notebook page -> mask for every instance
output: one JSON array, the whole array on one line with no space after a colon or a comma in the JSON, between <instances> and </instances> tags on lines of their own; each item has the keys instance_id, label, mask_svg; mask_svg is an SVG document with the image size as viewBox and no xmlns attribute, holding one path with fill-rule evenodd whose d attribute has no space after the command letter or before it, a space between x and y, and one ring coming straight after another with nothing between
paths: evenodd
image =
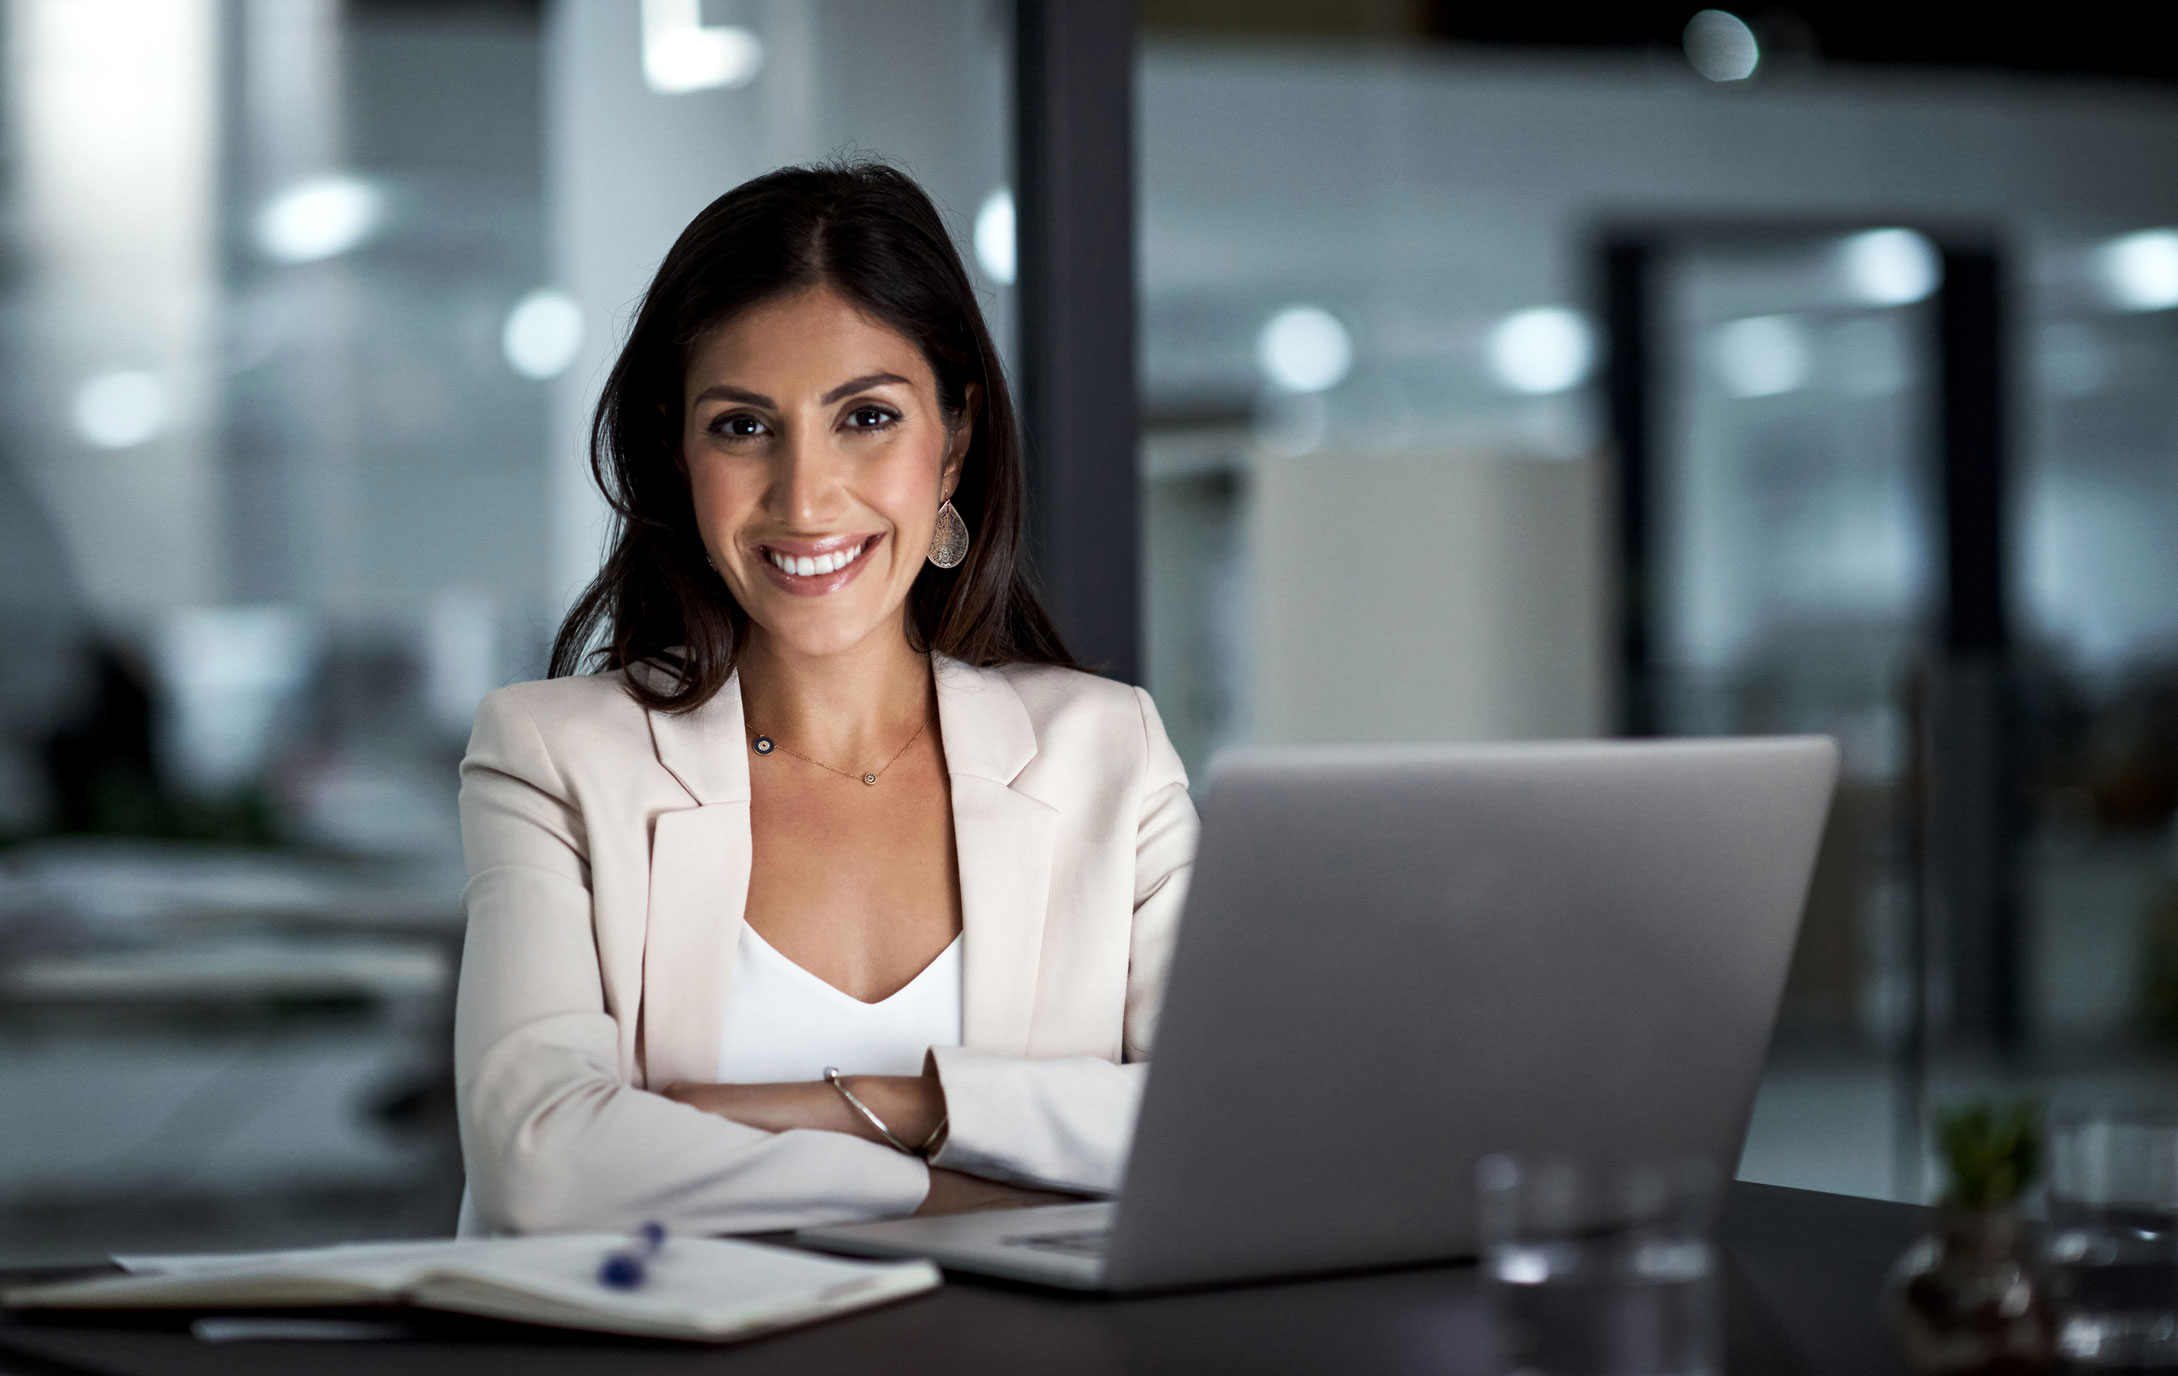
<instances>
[{"instance_id":1,"label":"notebook page","mask_svg":"<svg viewBox=\"0 0 2178 1376\"><path fill-rule=\"evenodd\" d=\"M255 1252L193 1254L115 1254L112 1261L130 1273L197 1274L324 1264L372 1266L381 1262L398 1262L406 1258L454 1260L466 1249L494 1243L494 1239L447 1239L443 1238L336 1244L322 1247ZM591 1240L601 1250L624 1244L625 1239L616 1235L599 1235Z\"/></svg>"},{"instance_id":2,"label":"notebook page","mask_svg":"<svg viewBox=\"0 0 2178 1376\"><path fill-rule=\"evenodd\" d=\"M422 1306L564 1326L657 1336L715 1340L767 1331L919 1293L939 1284L937 1268L920 1261L877 1263L848 1260L733 1239L671 1238L647 1264L644 1285L624 1290L607 1288L596 1280L601 1254L593 1239L533 1238L515 1240L525 1245L434 1272L416 1281L411 1296Z\"/></svg>"},{"instance_id":3,"label":"notebook page","mask_svg":"<svg viewBox=\"0 0 2178 1376\"><path fill-rule=\"evenodd\" d=\"M763 1332L911 1295L937 1286L940 1274L929 1263L852 1261L731 1239L670 1238L648 1264L645 1284L625 1290L605 1286L596 1278L604 1256L629 1245L627 1236L606 1234L362 1244L274 1253L127 1257L137 1273L16 1289L6 1293L8 1303L36 1307L103 1308L243 1307L393 1302L548 1325L640 1335L713 1341Z\"/></svg>"},{"instance_id":4,"label":"notebook page","mask_svg":"<svg viewBox=\"0 0 2178 1376\"><path fill-rule=\"evenodd\" d=\"M458 1259L477 1244L473 1240L355 1244L277 1252L186 1255L129 1255L114 1258L128 1274L11 1288L0 1296L10 1306L92 1308L197 1308L395 1303L419 1274Z\"/></svg>"}]
</instances>

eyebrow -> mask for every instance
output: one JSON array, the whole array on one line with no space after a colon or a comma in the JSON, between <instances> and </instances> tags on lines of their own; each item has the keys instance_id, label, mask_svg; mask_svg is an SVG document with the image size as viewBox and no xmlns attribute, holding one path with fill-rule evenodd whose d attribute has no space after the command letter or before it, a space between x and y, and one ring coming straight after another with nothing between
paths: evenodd
<instances>
[{"instance_id":1,"label":"eyebrow","mask_svg":"<svg viewBox=\"0 0 2178 1376\"><path fill-rule=\"evenodd\" d=\"M725 384L716 384L700 391L693 400L699 402L716 399L739 402L775 410L779 409L776 402L768 396ZM891 384L906 384L908 380L898 375L889 373L875 373L849 380L825 393L820 399L820 404L828 405L856 392L877 386Z\"/></svg>"},{"instance_id":2,"label":"eyebrow","mask_svg":"<svg viewBox=\"0 0 2178 1376\"><path fill-rule=\"evenodd\" d=\"M877 386L891 384L907 384L907 379L891 373L875 373L850 380L830 390L820 398L821 404L831 404L856 392Z\"/></svg>"},{"instance_id":3,"label":"eyebrow","mask_svg":"<svg viewBox=\"0 0 2178 1376\"><path fill-rule=\"evenodd\" d=\"M776 403L768 396L723 384L715 384L700 391L692 400L696 403L715 399L741 402L771 409L777 409Z\"/></svg>"}]
</instances>

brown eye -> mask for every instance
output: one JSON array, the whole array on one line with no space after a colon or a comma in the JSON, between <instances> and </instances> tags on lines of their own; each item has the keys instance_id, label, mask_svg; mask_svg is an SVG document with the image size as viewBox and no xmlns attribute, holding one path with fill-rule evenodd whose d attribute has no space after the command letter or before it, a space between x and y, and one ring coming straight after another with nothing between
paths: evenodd
<instances>
[{"instance_id":1,"label":"brown eye","mask_svg":"<svg viewBox=\"0 0 2178 1376\"><path fill-rule=\"evenodd\" d=\"M882 428L898 419L898 414L886 408L877 406L862 406L854 409L847 417L848 428L859 430L872 430Z\"/></svg>"},{"instance_id":2,"label":"brown eye","mask_svg":"<svg viewBox=\"0 0 2178 1376\"><path fill-rule=\"evenodd\" d=\"M746 413L732 413L715 420L710 427L712 433L728 438L747 438L759 436L767 432L761 419Z\"/></svg>"}]
</instances>

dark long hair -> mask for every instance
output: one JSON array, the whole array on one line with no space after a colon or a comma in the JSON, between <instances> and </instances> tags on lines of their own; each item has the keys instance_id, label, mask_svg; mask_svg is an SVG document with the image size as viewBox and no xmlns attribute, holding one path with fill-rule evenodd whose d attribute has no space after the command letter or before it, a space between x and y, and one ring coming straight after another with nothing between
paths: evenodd
<instances>
[{"instance_id":1,"label":"dark long hair","mask_svg":"<svg viewBox=\"0 0 2178 1376\"><path fill-rule=\"evenodd\" d=\"M590 434L591 469L612 510L611 547L598 574L567 614L555 638L549 672L554 677L654 663L664 676L629 675L628 690L647 707L689 712L707 702L729 679L748 628L748 615L707 562L680 453L684 381L690 353L706 332L754 304L823 283L919 347L935 374L940 407L955 423L964 417L971 384L983 398L952 502L973 534L967 559L952 571L925 564L910 591L909 633L915 645L981 666L1013 663L1074 664L1034 588L1023 537L1024 471L1015 417L1004 375L966 273L932 201L908 176L879 162L783 168L745 183L713 201L688 225L662 261L600 397Z\"/></svg>"}]
</instances>

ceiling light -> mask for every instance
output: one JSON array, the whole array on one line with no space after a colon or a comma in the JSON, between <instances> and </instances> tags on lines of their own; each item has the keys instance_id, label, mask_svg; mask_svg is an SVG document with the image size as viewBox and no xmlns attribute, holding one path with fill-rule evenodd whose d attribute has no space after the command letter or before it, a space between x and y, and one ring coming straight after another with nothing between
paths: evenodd
<instances>
[{"instance_id":1,"label":"ceiling light","mask_svg":"<svg viewBox=\"0 0 2178 1376\"><path fill-rule=\"evenodd\" d=\"M1504 318L1492 331L1487 345L1491 369L1500 383L1517 393L1543 395L1569 390L1587 380L1596 354L1593 336L1588 323L1576 312L1560 307L1540 307L1517 312Z\"/></svg>"},{"instance_id":2,"label":"ceiling light","mask_svg":"<svg viewBox=\"0 0 2178 1376\"><path fill-rule=\"evenodd\" d=\"M1756 398L1787 394L1806 385L1810 371L1810 349L1805 328L1798 319L1780 314L1740 319L1720 328L1713 339L1715 365L1728 392L1739 398Z\"/></svg>"},{"instance_id":3,"label":"ceiling light","mask_svg":"<svg viewBox=\"0 0 2178 1376\"><path fill-rule=\"evenodd\" d=\"M2178 229L2153 229L2130 234L2109 241L2099 253L2100 276L2106 295L2118 308L2135 312L2178 308Z\"/></svg>"},{"instance_id":4,"label":"ceiling light","mask_svg":"<svg viewBox=\"0 0 2178 1376\"><path fill-rule=\"evenodd\" d=\"M377 186L348 175L327 175L304 180L274 195L261 210L255 226L259 245L269 256L286 263L305 263L333 257L358 248L378 227L382 217L383 197Z\"/></svg>"},{"instance_id":5,"label":"ceiling light","mask_svg":"<svg viewBox=\"0 0 2178 1376\"><path fill-rule=\"evenodd\" d=\"M763 45L750 30L736 26L706 26L701 21L700 0L644 0L641 7L642 63L646 85L659 94L682 94L706 89L739 87L753 80L763 65Z\"/></svg>"},{"instance_id":6,"label":"ceiling light","mask_svg":"<svg viewBox=\"0 0 2178 1376\"><path fill-rule=\"evenodd\" d=\"M975 218L973 229L973 245L975 257L987 276L1001 285L1013 285L1017 272L1016 219L1014 200L1009 188L999 186L985 198Z\"/></svg>"},{"instance_id":7,"label":"ceiling light","mask_svg":"<svg viewBox=\"0 0 2178 1376\"><path fill-rule=\"evenodd\" d=\"M1684 28L1682 38L1686 58L1699 74L1715 83L1742 81L1752 76L1760 62L1759 44L1751 28L1739 18L1723 10L1709 9L1697 13Z\"/></svg>"},{"instance_id":8,"label":"ceiling light","mask_svg":"<svg viewBox=\"0 0 2178 1376\"><path fill-rule=\"evenodd\" d=\"M118 371L99 374L85 381L76 394L73 410L76 427L83 438L98 448L113 450L130 449L151 440L166 426L169 410L166 388L156 376L142 371Z\"/></svg>"},{"instance_id":9,"label":"ceiling light","mask_svg":"<svg viewBox=\"0 0 2178 1376\"><path fill-rule=\"evenodd\" d=\"M1927 298L1942 281L1942 262L1937 250L1923 235L1904 228L1885 228L1858 233L1844 240L1840 248L1840 264L1847 283L1856 297L1870 305L1891 306L1910 304Z\"/></svg>"},{"instance_id":10,"label":"ceiling light","mask_svg":"<svg viewBox=\"0 0 2178 1376\"><path fill-rule=\"evenodd\" d=\"M555 289L540 289L527 294L508 315L503 327L501 340L503 353L510 367L521 376L535 380L546 380L563 372L575 361L583 341L584 323L580 307L567 293Z\"/></svg>"},{"instance_id":11,"label":"ceiling light","mask_svg":"<svg viewBox=\"0 0 2178 1376\"><path fill-rule=\"evenodd\" d=\"M1341 322L1327 311L1315 306L1295 305L1277 312L1264 326L1257 339L1256 360L1265 378L1277 389L1293 393L1319 392L1335 386L1349 373L1354 355L1351 337Z\"/></svg>"}]
</instances>

